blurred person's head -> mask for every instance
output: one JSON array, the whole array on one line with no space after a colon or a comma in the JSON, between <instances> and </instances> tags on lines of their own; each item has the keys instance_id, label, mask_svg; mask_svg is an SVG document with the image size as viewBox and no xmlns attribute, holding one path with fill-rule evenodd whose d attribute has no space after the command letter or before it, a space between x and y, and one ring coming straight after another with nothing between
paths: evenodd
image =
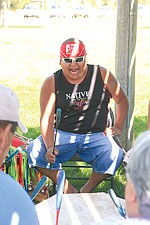
<instances>
[{"instance_id":1,"label":"blurred person's head","mask_svg":"<svg viewBox=\"0 0 150 225\"><path fill-rule=\"evenodd\" d=\"M6 87L1 84L0 85L0 166L1 166L9 150L12 140L14 134L18 126L22 132L25 133L27 132L27 128L23 125L19 118L19 103L18 99L16 95L12 90L7 87Z\"/></svg>"},{"instance_id":2,"label":"blurred person's head","mask_svg":"<svg viewBox=\"0 0 150 225\"><path fill-rule=\"evenodd\" d=\"M125 191L126 208L128 217L150 219L150 130L144 132L137 138L134 146L132 151L131 152L130 156L129 161L126 167L126 171L127 181Z\"/></svg>"}]
</instances>

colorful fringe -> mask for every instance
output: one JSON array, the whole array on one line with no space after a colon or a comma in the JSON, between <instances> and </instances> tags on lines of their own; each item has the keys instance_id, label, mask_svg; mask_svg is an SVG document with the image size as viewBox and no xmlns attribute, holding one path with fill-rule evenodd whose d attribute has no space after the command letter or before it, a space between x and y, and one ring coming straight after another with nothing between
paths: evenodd
<instances>
[{"instance_id":1,"label":"colorful fringe","mask_svg":"<svg viewBox=\"0 0 150 225\"><path fill-rule=\"evenodd\" d=\"M42 174L34 169L28 167L28 161L27 154L26 150L27 144L28 139L18 135L17 133L16 137L15 135L12 142L12 146L11 146L7 157L1 169L5 172L7 173L15 179L28 193L34 189L40 180L42 176ZM47 191L50 184L49 181L45 184L47 188Z\"/></svg>"}]
</instances>

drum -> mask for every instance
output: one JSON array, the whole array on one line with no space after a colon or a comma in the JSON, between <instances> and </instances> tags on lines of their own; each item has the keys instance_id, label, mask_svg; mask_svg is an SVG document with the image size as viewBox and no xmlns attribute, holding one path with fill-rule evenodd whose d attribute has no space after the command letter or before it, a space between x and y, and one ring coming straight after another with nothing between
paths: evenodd
<instances>
[{"instance_id":1,"label":"drum","mask_svg":"<svg viewBox=\"0 0 150 225\"><path fill-rule=\"evenodd\" d=\"M90 193L68 194L63 194L62 197L62 202L60 210L58 225L94 225L100 222L107 220L117 221L118 220L125 220L119 213L110 197L107 193L102 192L100 193ZM38 216L40 224L41 225L54 225L56 220L56 194L48 199L36 205L36 209ZM123 199L118 198L119 201L123 208L125 207L125 200Z\"/></svg>"}]
</instances>

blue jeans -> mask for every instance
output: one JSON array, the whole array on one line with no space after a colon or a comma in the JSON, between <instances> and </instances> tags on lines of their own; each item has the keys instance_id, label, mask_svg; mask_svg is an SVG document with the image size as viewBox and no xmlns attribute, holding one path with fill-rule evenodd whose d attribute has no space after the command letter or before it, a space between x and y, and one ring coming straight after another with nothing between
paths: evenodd
<instances>
[{"instance_id":1,"label":"blue jeans","mask_svg":"<svg viewBox=\"0 0 150 225\"><path fill-rule=\"evenodd\" d=\"M88 163L92 165L93 172L104 174L109 174L114 175L116 171L122 162L123 158L123 153L122 149L118 146L111 136L105 136L103 132L94 133L90 134L78 134L66 132L59 130L57 132L55 147L59 150L59 154L56 157L55 163L54 163L52 169L57 170L61 168L61 164L67 161L76 153L78 153L83 161ZM45 157L46 151L47 151L41 135L30 143L27 149L29 166L32 167L36 167L36 166L44 168L49 168L49 164Z\"/></svg>"}]
</instances>

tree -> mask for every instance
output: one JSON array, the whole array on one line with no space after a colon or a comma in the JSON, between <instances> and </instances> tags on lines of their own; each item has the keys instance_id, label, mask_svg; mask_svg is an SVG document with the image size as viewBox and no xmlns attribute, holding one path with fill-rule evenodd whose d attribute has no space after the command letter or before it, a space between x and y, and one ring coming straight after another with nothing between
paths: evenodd
<instances>
[{"instance_id":1,"label":"tree","mask_svg":"<svg viewBox=\"0 0 150 225\"><path fill-rule=\"evenodd\" d=\"M131 0L118 0L117 19L117 24L116 47L116 70L115 75L116 73L117 80L119 80L128 97L129 101L129 110L128 114L127 119L124 126L122 138L122 142L125 149L128 150L131 148L133 140L134 117L134 112L135 90L135 71L136 55L135 51L136 47L136 41L137 19L137 1L139 0L135 0L133 5L131 5Z\"/></svg>"}]
</instances>

